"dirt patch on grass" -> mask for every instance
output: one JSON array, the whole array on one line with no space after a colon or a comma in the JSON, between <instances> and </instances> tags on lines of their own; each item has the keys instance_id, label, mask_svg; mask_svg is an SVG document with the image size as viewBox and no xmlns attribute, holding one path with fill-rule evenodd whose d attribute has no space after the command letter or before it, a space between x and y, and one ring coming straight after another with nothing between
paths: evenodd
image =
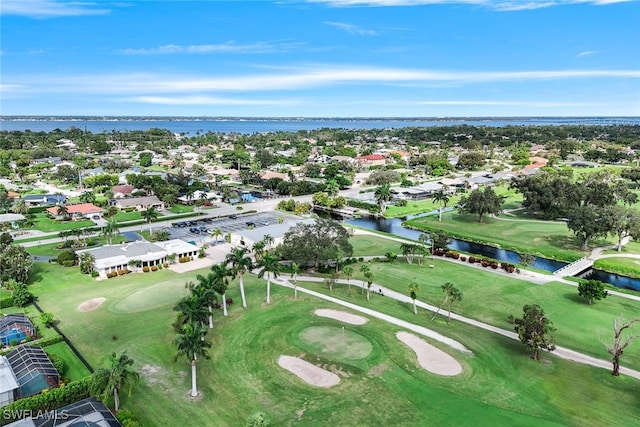
<instances>
[{"instance_id":1,"label":"dirt patch on grass","mask_svg":"<svg viewBox=\"0 0 640 427\"><path fill-rule=\"evenodd\" d=\"M368 374L372 376L377 376L381 375L384 371L388 370L390 368L386 365L384 364L380 364L370 368L368 372Z\"/></svg>"},{"instance_id":2,"label":"dirt patch on grass","mask_svg":"<svg viewBox=\"0 0 640 427\"><path fill-rule=\"evenodd\" d=\"M90 300L88 300L82 303L77 307L78 311L82 312L86 312L95 310L96 309L106 301L106 298L101 297L99 298L94 298Z\"/></svg>"},{"instance_id":3,"label":"dirt patch on grass","mask_svg":"<svg viewBox=\"0 0 640 427\"><path fill-rule=\"evenodd\" d=\"M278 358L278 364L283 368L291 372L307 383L314 386L327 388L337 385L340 381L338 375L318 367L304 360L297 357L283 355Z\"/></svg>"},{"instance_id":4,"label":"dirt patch on grass","mask_svg":"<svg viewBox=\"0 0 640 427\"><path fill-rule=\"evenodd\" d=\"M313 313L319 316L324 317L330 318L354 325L362 325L368 322L368 319L362 316L357 315L349 313L344 311L331 309L318 309Z\"/></svg>"},{"instance_id":5,"label":"dirt patch on grass","mask_svg":"<svg viewBox=\"0 0 640 427\"><path fill-rule=\"evenodd\" d=\"M453 376L462 373L462 365L454 358L438 348L433 346L415 335L405 332L398 332L396 335L398 339L410 348L415 352L420 366L424 369L436 374L446 376Z\"/></svg>"}]
</instances>

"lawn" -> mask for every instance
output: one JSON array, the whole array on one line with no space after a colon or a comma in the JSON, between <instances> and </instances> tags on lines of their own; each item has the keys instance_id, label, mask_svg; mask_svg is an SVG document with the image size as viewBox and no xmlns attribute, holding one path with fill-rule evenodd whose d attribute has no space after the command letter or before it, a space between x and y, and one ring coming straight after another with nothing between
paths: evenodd
<instances>
[{"instance_id":1,"label":"lawn","mask_svg":"<svg viewBox=\"0 0 640 427\"><path fill-rule=\"evenodd\" d=\"M43 232L55 232L80 228L95 226L94 222L90 220L59 221L53 219L46 213L35 214L35 220L33 228Z\"/></svg>"},{"instance_id":2,"label":"lawn","mask_svg":"<svg viewBox=\"0 0 640 427\"><path fill-rule=\"evenodd\" d=\"M640 259L635 258L617 257L613 257L611 258L604 258L595 261L594 268L609 272L615 273L630 277L640 278Z\"/></svg>"},{"instance_id":3,"label":"lawn","mask_svg":"<svg viewBox=\"0 0 640 427\"><path fill-rule=\"evenodd\" d=\"M142 219L141 212L137 211L126 212L121 210L118 210L115 216L117 223L123 223L123 222L140 220Z\"/></svg>"},{"instance_id":4,"label":"lawn","mask_svg":"<svg viewBox=\"0 0 640 427\"><path fill-rule=\"evenodd\" d=\"M265 411L274 425L387 425L422 426L426 424L460 426L492 425L496 426L603 425L631 426L640 423L640 409L637 404L637 381L627 377L613 378L604 370L560 360L548 355L544 364L532 361L519 343L461 323L429 322L424 315L414 316L406 306L382 297L373 298L368 304L360 295L357 302L408 320L428 325L460 341L474 352L474 356L465 355L437 343L432 343L448 352L462 363L465 372L456 378L439 377L417 368L415 354L396 341L395 332L400 329L375 319L362 326L345 325L345 333L362 348L372 346L367 356L365 349L349 357L322 352L314 339L319 333L308 328L318 328L322 331L342 326L338 321L312 316L315 308L335 308L331 303L304 296L294 302L291 289L272 286L273 304L264 305L264 282L249 274L245 280L249 309L243 311L238 303L232 304L228 319L216 314L216 325L210 336L212 342L211 359L198 361L198 385L203 394L201 402L188 402L185 397L190 385L189 364L185 359L173 361L172 305L185 292L184 283L205 270L179 275L167 270L146 274L136 274L96 282L89 278L54 265L38 263L38 281L31 287L45 310L53 312L60 321L59 326L94 367L100 367L103 356L113 351L126 350L142 375L142 381L130 398L123 393L124 408L132 410L144 425L242 425L247 416L257 411ZM343 372L340 385L327 389L310 387L275 363L280 354L298 355L312 362ZM97 310L79 313L79 303L95 297L108 298ZM227 296L240 301L237 281L233 281ZM337 287L333 296L346 298L345 287ZM418 271L409 268L399 283ZM429 293L426 285L419 298ZM445 270L438 265L433 271Z\"/></svg>"},{"instance_id":5,"label":"lawn","mask_svg":"<svg viewBox=\"0 0 640 427\"><path fill-rule=\"evenodd\" d=\"M196 206L190 205L186 205L176 204L172 206L167 210L175 214L190 213L194 212L194 207Z\"/></svg>"},{"instance_id":6,"label":"lawn","mask_svg":"<svg viewBox=\"0 0 640 427\"><path fill-rule=\"evenodd\" d=\"M46 347L43 349L49 354L56 354L60 356L65 363L64 370L60 374L62 378L67 378L72 381L79 380L91 374L86 367L75 355L69 346L64 342L60 342Z\"/></svg>"},{"instance_id":7,"label":"lawn","mask_svg":"<svg viewBox=\"0 0 640 427\"><path fill-rule=\"evenodd\" d=\"M521 253L526 253L564 261L572 261L587 255L580 250L580 244L564 222L526 219L520 219L504 216L497 218L484 217L481 224L476 215L462 215L456 211L444 214L442 222L438 222L437 217L429 217L413 219L405 222L405 225L422 230L441 230L461 239L498 246L504 249L511 249ZM591 241L590 250L595 247L613 244L613 240L600 239Z\"/></svg>"},{"instance_id":8,"label":"lawn","mask_svg":"<svg viewBox=\"0 0 640 427\"><path fill-rule=\"evenodd\" d=\"M543 285L538 285L506 275L495 274L482 268L474 268L462 263L454 263L435 258L425 263L435 267L409 265L402 261L394 263L368 263L374 276L374 282L407 295L408 282L414 280L420 284L419 300L438 306L442 303L443 295L441 285L447 282L454 283L463 293L463 301L453 305L453 312L511 331L513 327L507 320L509 315L521 316L524 304L539 304L549 316L557 329L555 336L558 344L608 361L609 356L600 340L612 338L612 320L622 314L628 319L640 317L640 302L612 296L589 306L586 300L578 296L576 287L556 282ZM640 341L625 351L623 364L640 371ZM362 280L359 264L355 264L352 282L357 286L361 286Z\"/></svg>"},{"instance_id":9,"label":"lawn","mask_svg":"<svg viewBox=\"0 0 640 427\"><path fill-rule=\"evenodd\" d=\"M350 238L349 241L353 247L353 257L374 256L384 256L385 253L389 252L393 252L397 254L401 253L399 242L367 234L368 235L357 235Z\"/></svg>"}]
</instances>

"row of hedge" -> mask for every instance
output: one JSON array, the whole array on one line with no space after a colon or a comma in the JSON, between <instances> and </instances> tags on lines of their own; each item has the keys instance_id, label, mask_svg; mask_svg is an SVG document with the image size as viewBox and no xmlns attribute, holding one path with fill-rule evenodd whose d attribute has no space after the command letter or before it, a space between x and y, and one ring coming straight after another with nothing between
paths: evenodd
<instances>
[{"instance_id":1,"label":"row of hedge","mask_svg":"<svg viewBox=\"0 0 640 427\"><path fill-rule=\"evenodd\" d=\"M50 389L40 394L18 400L6 406L1 409L0 425L3 426L19 420L28 416L35 416L45 412L52 411L86 398L90 395L90 385L91 377L85 377L83 379L64 384L57 388Z\"/></svg>"},{"instance_id":2,"label":"row of hedge","mask_svg":"<svg viewBox=\"0 0 640 427\"><path fill-rule=\"evenodd\" d=\"M504 262L500 262L491 259L471 256L467 257L458 253L454 251L448 250L437 249L433 251L433 255L438 256L442 256L453 259L458 259L463 262L468 262L472 264L477 263L482 265L483 267L495 269L501 268L509 273L513 273L517 270L516 266L512 264Z\"/></svg>"}]
</instances>

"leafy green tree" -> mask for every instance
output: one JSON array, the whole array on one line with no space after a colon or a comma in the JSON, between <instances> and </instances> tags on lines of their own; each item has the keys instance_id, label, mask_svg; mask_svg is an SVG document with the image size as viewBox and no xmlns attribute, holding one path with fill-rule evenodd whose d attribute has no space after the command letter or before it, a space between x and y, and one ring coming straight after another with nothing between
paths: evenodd
<instances>
[{"instance_id":1,"label":"leafy green tree","mask_svg":"<svg viewBox=\"0 0 640 427\"><path fill-rule=\"evenodd\" d=\"M28 289L26 284L22 282L16 282L13 286L12 299L13 303L18 307L23 307L33 301L33 297L32 293Z\"/></svg>"},{"instance_id":2,"label":"leafy green tree","mask_svg":"<svg viewBox=\"0 0 640 427\"><path fill-rule=\"evenodd\" d=\"M28 283L31 273L33 265L33 260L31 256L23 246L13 244L6 247L0 253L0 281L4 282L10 279L14 279L18 282L24 283Z\"/></svg>"},{"instance_id":3,"label":"leafy green tree","mask_svg":"<svg viewBox=\"0 0 640 427\"><path fill-rule=\"evenodd\" d=\"M606 345L607 351L612 357L613 368L611 375L615 376L619 376L620 372L620 358L624 352L624 351L636 338L640 337L640 334L627 335L625 338L623 336L627 330L631 331L631 327L637 322L640 322L640 318L638 318L628 321L622 316L620 316L613 320L614 337L612 341Z\"/></svg>"},{"instance_id":4,"label":"leafy green tree","mask_svg":"<svg viewBox=\"0 0 640 427\"><path fill-rule=\"evenodd\" d=\"M502 208L503 198L495 193L493 189L489 187L485 187L484 189L476 189L468 196L463 196L459 203L459 212L466 214L474 214L478 215L478 221L482 222L483 217L487 214L496 215L502 212Z\"/></svg>"},{"instance_id":5,"label":"leafy green tree","mask_svg":"<svg viewBox=\"0 0 640 427\"><path fill-rule=\"evenodd\" d=\"M581 250L586 251L590 240L596 238L605 237L610 231L610 225L608 221L604 220L606 208L592 205L584 205L574 208L568 215L567 226L580 241Z\"/></svg>"},{"instance_id":6,"label":"leafy green tree","mask_svg":"<svg viewBox=\"0 0 640 427\"><path fill-rule=\"evenodd\" d=\"M434 320L443 306L447 303L448 317L447 323L450 323L451 315L451 307L454 302L462 300L463 294L453 283L447 282L440 286L445 295L445 297L442 303L438 309L433 315L431 320Z\"/></svg>"},{"instance_id":7,"label":"leafy green tree","mask_svg":"<svg viewBox=\"0 0 640 427\"><path fill-rule=\"evenodd\" d=\"M581 280L578 286L578 295L587 299L589 304L592 304L594 300L600 300L605 298L608 294L604 283L600 281L596 280Z\"/></svg>"},{"instance_id":8,"label":"leafy green tree","mask_svg":"<svg viewBox=\"0 0 640 427\"><path fill-rule=\"evenodd\" d=\"M267 252L258 263L261 268L258 274L258 278L263 278L266 273L267 282L267 286L266 303L270 305L270 291L271 277L276 278L280 275L281 267L278 258L274 256Z\"/></svg>"},{"instance_id":9,"label":"leafy green tree","mask_svg":"<svg viewBox=\"0 0 640 427\"><path fill-rule=\"evenodd\" d=\"M434 203L441 203L442 205L439 209L439 216L438 221L441 222L443 209L446 208L447 205L450 200L450 198L444 191L440 190L434 194L433 199Z\"/></svg>"},{"instance_id":10,"label":"leafy green tree","mask_svg":"<svg viewBox=\"0 0 640 427\"><path fill-rule=\"evenodd\" d=\"M311 263L316 268L318 268L320 261L327 262L337 259L340 253L344 256L351 256L353 252L353 248L349 240L349 233L341 224L335 221L327 219L318 219L313 223L298 223L287 231L284 236L282 244L279 247L279 251L283 258L291 260L297 263L301 266L305 266Z\"/></svg>"},{"instance_id":11,"label":"leafy green tree","mask_svg":"<svg viewBox=\"0 0 640 427\"><path fill-rule=\"evenodd\" d=\"M433 249L437 249L446 250L448 246L452 241L452 240L449 234L443 231L432 230L430 233L431 240Z\"/></svg>"},{"instance_id":12,"label":"leafy green tree","mask_svg":"<svg viewBox=\"0 0 640 427\"><path fill-rule=\"evenodd\" d=\"M553 323L549 320L544 311L538 304L523 305L523 318L517 318L513 316L508 317L509 322L515 325L514 330L517 332L521 342L529 349L533 351L533 360L539 360L539 349L545 349L552 352L555 348L554 339L551 335L556 329L553 327Z\"/></svg>"},{"instance_id":13,"label":"leafy green tree","mask_svg":"<svg viewBox=\"0 0 640 427\"><path fill-rule=\"evenodd\" d=\"M186 323L182 327L181 333L175 339L173 343L177 348L178 352L174 358L175 362L179 357L184 357L191 362L192 384L190 393L191 397L197 397L198 393L197 386L197 379L196 364L198 357L209 359L208 350L212 345L210 341L205 339L208 329L198 322Z\"/></svg>"},{"instance_id":14,"label":"leafy green tree","mask_svg":"<svg viewBox=\"0 0 640 427\"><path fill-rule=\"evenodd\" d=\"M416 304L417 292L418 292L420 288L418 283L414 281L413 281L409 283L408 291L413 303L413 309L414 315L417 315L417 309Z\"/></svg>"},{"instance_id":15,"label":"leafy green tree","mask_svg":"<svg viewBox=\"0 0 640 427\"><path fill-rule=\"evenodd\" d=\"M131 368L135 361L127 356L125 351L118 354L114 352L107 357L108 368L101 368L95 371L92 375L90 388L92 393L101 398L101 400L106 401L113 397L115 413L119 410L120 402L119 393L122 388L128 386L130 395L134 385L139 381L139 374Z\"/></svg>"},{"instance_id":16,"label":"leafy green tree","mask_svg":"<svg viewBox=\"0 0 640 427\"><path fill-rule=\"evenodd\" d=\"M247 306L244 289L243 274L250 270L253 264L251 259L248 255L248 250L245 248L237 247L230 250L232 251L225 256L225 263L231 267L233 280L237 277L239 278L239 284L241 295L243 308L247 309Z\"/></svg>"},{"instance_id":17,"label":"leafy green tree","mask_svg":"<svg viewBox=\"0 0 640 427\"><path fill-rule=\"evenodd\" d=\"M45 327L50 328L54 323L54 317L53 313L48 312L45 312L41 313L40 318L41 323L45 325Z\"/></svg>"},{"instance_id":18,"label":"leafy green tree","mask_svg":"<svg viewBox=\"0 0 640 427\"><path fill-rule=\"evenodd\" d=\"M624 239L630 237L636 240L640 239L640 212L634 208L620 205L613 205L604 208L603 219L606 221L609 234L610 234L617 238L617 251L621 252Z\"/></svg>"},{"instance_id":19,"label":"leafy green tree","mask_svg":"<svg viewBox=\"0 0 640 427\"><path fill-rule=\"evenodd\" d=\"M95 203L96 199L96 194L92 191L84 191L79 197L80 200L85 203Z\"/></svg>"},{"instance_id":20,"label":"leafy green tree","mask_svg":"<svg viewBox=\"0 0 640 427\"><path fill-rule=\"evenodd\" d=\"M486 162L486 155L484 152L474 151L470 151L461 154L458 159L457 167L461 169L474 170L482 168Z\"/></svg>"},{"instance_id":21,"label":"leafy green tree","mask_svg":"<svg viewBox=\"0 0 640 427\"><path fill-rule=\"evenodd\" d=\"M380 207L380 212L383 216L386 209L387 203L391 200L393 195L391 191L390 186L387 184L377 187L374 191L374 197L376 201Z\"/></svg>"}]
</instances>

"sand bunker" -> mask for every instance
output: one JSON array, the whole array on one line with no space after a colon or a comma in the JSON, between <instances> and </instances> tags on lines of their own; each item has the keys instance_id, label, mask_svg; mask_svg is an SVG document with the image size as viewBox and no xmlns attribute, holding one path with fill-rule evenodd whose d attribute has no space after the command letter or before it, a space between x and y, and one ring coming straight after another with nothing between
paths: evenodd
<instances>
[{"instance_id":1,"label":"sand bunker","mask_svg":"<svg viewBox=\"0 0 640 427\"><path fill-rule=\"evenodd\" d=\"M422 339L410 333L404 332L398 332L396 335L398 339L412 349L417 355L419 365L424 369L436 374L447 376L453 376L462 373L462 366L456 359L438 348L433 346Z\"/></svg>"},{"instance_id":2,"label":"sand bunker","mask_svg":"<svg viewBox=\"0 0 640 427\"><path fill-rule=\"evenodd\" d=\"M84 302L79 305L77 309L82 312L86 312L91 311L97 309L105 300L106 302L106 298L101 297L99 298L95 298Z\"/></svg>"},{"instance_id":3,"label":"sand bunker","mask_svg":"<svg viewBox=\"0 0 640 427\"><path fill-rule=\"evenodd\" d=\"M335 374L318 367L304 360L297 357L281 355L278 360L278 364L285 369L293 373L307 383L314 386L321 387L331 387L338 384L340 381L339 377Z\"/></svg>"},{"instance_id":4,"label":"sand bunker","mask_svg":"<svg viewBox=\"0 0 640 427\"><path fill-rule=\"evenodd\" d=\"M368 319L364 317L339 310L327 309L317 309L314 313L319 316L324 317L330 318L354 325L362 325L368 322Z\"/></svg>"}]
</instances>

